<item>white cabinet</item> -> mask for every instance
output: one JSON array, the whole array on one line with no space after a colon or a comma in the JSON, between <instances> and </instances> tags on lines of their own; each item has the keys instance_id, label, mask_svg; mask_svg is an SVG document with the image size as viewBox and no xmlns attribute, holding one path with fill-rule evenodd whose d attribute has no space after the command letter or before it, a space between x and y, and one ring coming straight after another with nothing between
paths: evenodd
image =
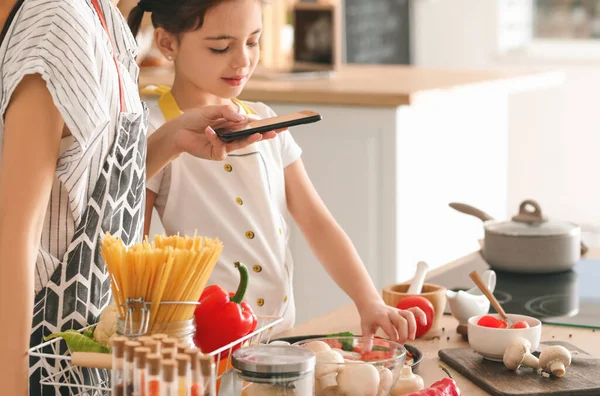
<instances>
[{"instance_id":1,"label":"white cabinet","mask_svg":"<svg viewBox=\"0 0 600 396\"><path fill-rule=\"evenodd\" d=\"M533 0L439 0L437 1L413 1L411 11L412 57L414 65L424 67L453 67L466 68L489 67L490 60L498 54L521 47L531 41L533 32Z\"/></svg>"}]
</instances>

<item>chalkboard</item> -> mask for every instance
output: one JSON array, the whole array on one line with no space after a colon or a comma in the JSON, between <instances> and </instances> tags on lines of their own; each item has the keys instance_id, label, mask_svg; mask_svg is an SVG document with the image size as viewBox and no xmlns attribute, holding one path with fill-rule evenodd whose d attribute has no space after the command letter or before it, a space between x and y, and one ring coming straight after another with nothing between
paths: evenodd
<instances>
[{"instance_id":1,"label":"chalkboard","mask_svg":"<svg viewBox=\"0 0 600 396\"><path fill-rule=\"evenodd\" d=\"M410 64L410 0L345 0L344 12L345 63L372 64Z\"/></svg>"}]
</instances>

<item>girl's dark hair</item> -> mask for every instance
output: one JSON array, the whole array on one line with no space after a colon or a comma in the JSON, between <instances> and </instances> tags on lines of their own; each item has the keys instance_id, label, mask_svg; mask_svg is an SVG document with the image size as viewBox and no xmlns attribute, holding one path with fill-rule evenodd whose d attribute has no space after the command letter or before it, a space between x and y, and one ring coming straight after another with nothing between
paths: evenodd
<instances>
[{"instance_id":1,"label":"girl's dark hair","mask_svg":"<svg viewBox=\"0 0 600 396\"><path fill-rule=\"evenodd\" d=\"M128 24L134 36L137 36L145 12L150 12L152 23L155 28L161 27L170 33L176 35L186 32L196 30L201 28L203 24L205 15L208 10L227 0L141 0L131 11L128 17Z\"/></svg>"}]
</instances>

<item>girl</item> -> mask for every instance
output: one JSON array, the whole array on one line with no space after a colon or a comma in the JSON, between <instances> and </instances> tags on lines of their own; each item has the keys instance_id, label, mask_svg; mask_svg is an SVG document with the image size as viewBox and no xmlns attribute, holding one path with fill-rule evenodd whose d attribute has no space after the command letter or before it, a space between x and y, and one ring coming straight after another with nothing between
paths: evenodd
<instances>
[{"instance_id":1,"label":"girl","mask_svg":"<svg viewBox=\"0 0 600 396\"><path fill-rule=\"evenodd\" d=\"M0 324L0 382L3 395L26 396L29 376L31 383L30 395L42 395L39 382L41 373L40 362L32 358L29 372L27 351L30 345L40 345L43 337L53 332L80 328L94 322L111 297L105 266L98 258L99 237L109 230L130 244L141 240L144 210L145 178L153 175L171 160L184 152L207 159L223 159L229 151L256 142L260 136L229 146L220 142L208 126L224 119L240 122L244 119L227 105L191 111L163 125L147 140L147 108L139 101L135 42L122 16L109 0L19 0L0 4L0 130ZM54 390L45 386L43 394L54 394Z\"/></svg>"},{"instance_id":2,"label":"girl","mask_svg":"<svg viewBox=\"0 0 600 396\"><path fill-rule=\"evenodd\" d=\"M149 232L152 209L156 208L167 234L198 232L202 235L215 235L223 241L225 249L210 281L234 292L239 276L233 262L243 262L253 270L246 298L257 314L283 316L284 321L278 330L285 330L295 323L292 283L293 264L288 245L288 229L285 219L289 212L330 275L353 300L361 316L363 334L372 335L380 326L390 338L402 342L415 337L415 313L423 323L426 318L421 310L403 311L387 306L381 299L350 240L333 218L313 187L302 163L301 150L287 130L271 141L252 145L232 153L224 164L206 161L183 154L148 182L145 232ZM159 0L145 2L146 8L134 7L128 19L135 35L144 11L151 12L157 46L167 59L174 60L175 76L172 88L158 87L147 90L156 96L149 102L151 131L191 108L220 104L236 106L241 114L269 117L275 113L263 103L246 103L236 100L258 63L262 13L260 0L182 0L173 6Z\"/></svg>"}]
</instances>

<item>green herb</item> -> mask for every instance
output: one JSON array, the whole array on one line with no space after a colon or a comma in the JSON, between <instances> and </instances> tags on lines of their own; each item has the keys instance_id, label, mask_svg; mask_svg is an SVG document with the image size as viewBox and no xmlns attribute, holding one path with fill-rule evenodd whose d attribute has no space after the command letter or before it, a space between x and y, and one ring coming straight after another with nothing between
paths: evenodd
<instances>
[{"instance_id":1,"label":"green herb","mask_svg":"<svg viewBox=\"0 0 600 396\"><path fill-rule=\"evenodd\" d=\"M106 348L87 336L81 333L74 330L66 330L68 331L55 333L43 338L45 342L60 337L64 339L71 353L72 352L89 352L110 353L110 350Z\"/></svg>"},{"instance_id":2,"label":"green herb","mask_svg":"<svg viewBox=\"0 0 600 396\"><path fill-rule=\"evenodd\" d=\"M343 333L339 333L331 334L327 335L328 338L335 338L340 337L340 341L342 345L342 350L346 351L350 351L350 352L354 350L354 343L352 337L354 337L354 334L350 332L341 332ZM343 337L347 337L348 338L343 338Z\"/></svg>"},{"instance_id":3,"label":"green herb","mask_svg":"<svg viewBox=\"0 0 600 396\"><path fill-rule=\"evenodd\" d=\"M389 352L390 350L390 348L383 346L378 345L374 345L371 350L374 351L378 351Z\"/></svg>"},{"instance_id":4,"label":"green herb","mask_svg":"<svg viewBox=\"0 0 600 396\"><path fill-rule=\"evenodd\" d=\"M92 327L88 327L83 333L83 335L91 339L93 339L95 328L96 330L96 326L90 326Z\"/></svg>"}]
</instances>

